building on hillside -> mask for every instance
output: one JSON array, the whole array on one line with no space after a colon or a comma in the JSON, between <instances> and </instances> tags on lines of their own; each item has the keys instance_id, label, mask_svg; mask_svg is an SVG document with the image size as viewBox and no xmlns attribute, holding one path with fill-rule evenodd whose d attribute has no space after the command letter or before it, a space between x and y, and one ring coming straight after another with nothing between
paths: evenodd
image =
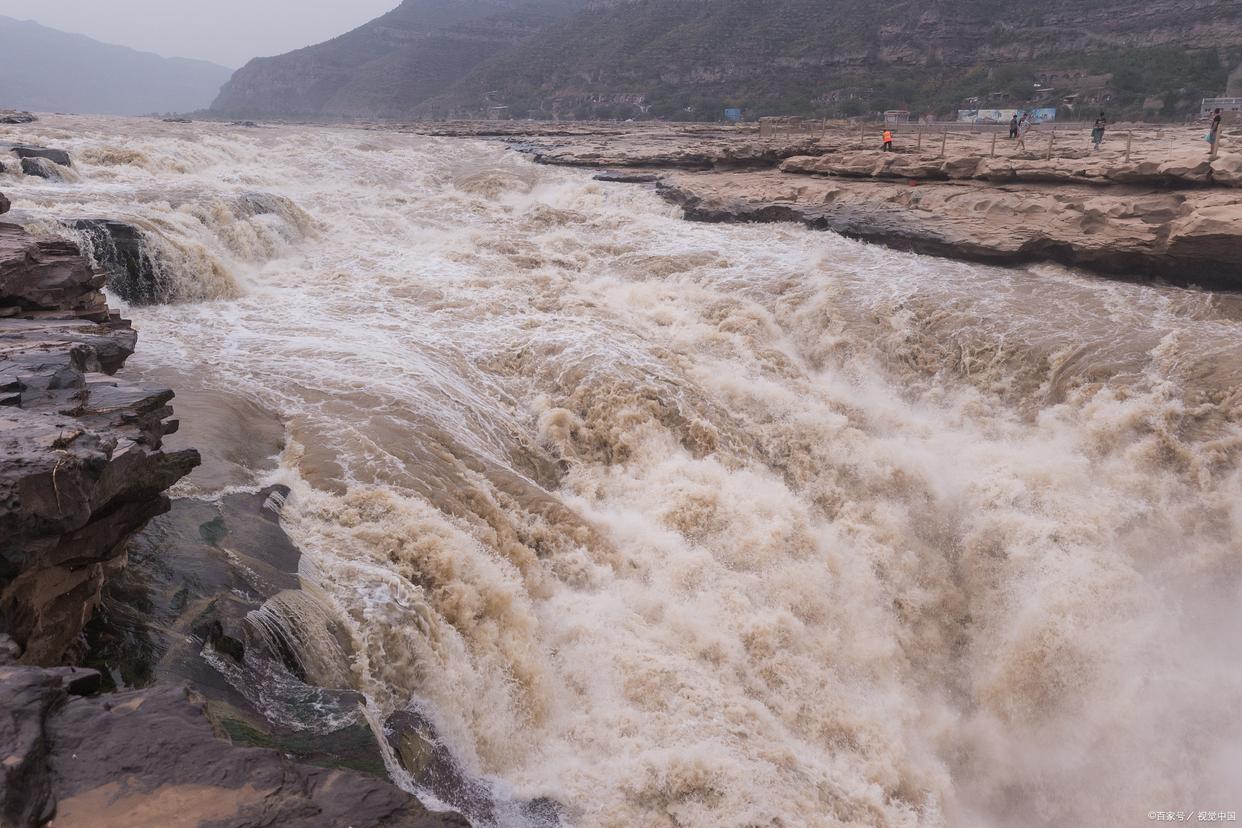
<instances>
[{"instance_id":1,"label":"building on hillside","mask_svg":"<svg viewBox=\"0 0 1242 828\"><path fill-rule=\"evenodd\" d=\"M1056 120L1057 111L1056 107L1045 107L1026 109L962 109L958 111L958 122L985 125L1008 124L1015 117L1021 117L1025 114L1035 123L1049 123Z\"/></svg>"},{"instance_id":2,"label":"building on hillside","mask_svg":"<svg viewBox=\"0 0 1242 828\"><path fill-rule=\"evenodd\" d=\"M1218 108L1225 112L1242 112L1242 97L1220 97L1216 98L1206 98L1202 100L1201 115L1206 116L1211 114Z\"/></svg>"},{"instance_id":3,"label":"building on hillside","mask_svg":"<svg viewBox=\"0 0 1242 828\"><path fill-rule=\"evenodd\" d=\"M910 112L907 110L888 110L884 112L884 123L888 126L910 124Z\"/></svg>"}]
</instances>

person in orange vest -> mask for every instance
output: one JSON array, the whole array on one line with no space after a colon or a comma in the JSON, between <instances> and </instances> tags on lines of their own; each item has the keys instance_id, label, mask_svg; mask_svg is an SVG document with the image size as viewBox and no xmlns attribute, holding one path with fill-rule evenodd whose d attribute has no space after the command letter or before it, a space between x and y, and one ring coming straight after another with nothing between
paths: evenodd
<instances>
[{"instance_id":1,"label":"person in orange vest","mask_svg":"<svg viewBox=\"0 0 1242 828\"><path fill-rule=\"evenodd\" d=\"M893 135L890 129L886 127L883 133L883 144L882 151L887 152L892 152L892 145Z\"/></svg>"}]
</instances>

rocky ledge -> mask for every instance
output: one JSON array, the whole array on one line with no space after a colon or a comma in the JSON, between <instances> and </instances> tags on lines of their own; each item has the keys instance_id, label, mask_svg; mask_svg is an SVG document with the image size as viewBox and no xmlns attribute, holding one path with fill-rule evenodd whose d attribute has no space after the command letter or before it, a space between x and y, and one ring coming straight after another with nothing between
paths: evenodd
<instances>
[{"instance_id":1,"label":"rocky ledge","mask_svg":"<svg viewBox=\"0 0 1242 828\"><path fill-rule=\"evenodd\" d=\"M31 235L16 225L0 223L0 622L21 648L21 663L55 666L73 657L82 628L97 603L106 573L122 564L126 541L152 517L170 508L164 492L199 463L197 451L163 452L161 438L177 428L169 404L174 392L163 388L148 388L114 376L134 350L136 335L128 322L109 310L101 290L104 280L71 243Z\"/></svg>"},{"instance_id":2,"label":"rocky ledge","mask_svg":"<svg viewBox=\"0 0 1242 828\"><path fill-rule=\"evenodd\" d=\"M1131 279L1161 277L1170 281L1218 289L1242 289L1242 211L1236 190L1200 189L1185 191L1122 186L1106 191L1086 187L1034 184L997 186L979 182L906 182L794 176L775 171L679 173L662 177L657 186L663 197L683 207L687 219L716 222L794 221L854 238L924 254L1002 265L1050 261Z\"/></svg>"},{"instance_id":3,"label":"rocky ledge","mask_svg":"<svg viewBox=\"0 0 1242 828\"><path fill-rule=\"evenodd\" d=\"M137 825L290 826L322 828L341 826L400 826L404 828L464 828L470 824L458 816L428 813L416 800L382 780L361 773L299 764L276 750L235 747L215 736L203 699L184 687L164 685L141 691L96 695L101 675L93 670L77 668L45 669L15 666L0 640L0 750L6 758L0 768L0 824L7 826L56 826L60 828L129 828Z\"/></svg>"},{"instance_id":4,"label":"rocky ledge","mask_svg":"<svg viewBox=\"0 0 1242 828\"><path fill-rule=\"evenodd\" d=\"M1130 279L1154 278L1218 289L1242 289L1242 136L1226 135L1215 158L1195 128L1139 127L1111 132L1103 150L1092 153L1085 134L1071 130L1032 136L1029 151L989 132L898 133L895 153L879 152L877 131L830 124L808 132L763 136L748 128L636 125L629 129L613 125L563 134L535 125L526 136L515 126L501 137L540 163L598 168L597 180L652 186L693 220L721 222L793 221L901 250L1001 265L1054 262ZM462 130L441 130L441 134L469 134Z\"/></svg>"}]
</instances>

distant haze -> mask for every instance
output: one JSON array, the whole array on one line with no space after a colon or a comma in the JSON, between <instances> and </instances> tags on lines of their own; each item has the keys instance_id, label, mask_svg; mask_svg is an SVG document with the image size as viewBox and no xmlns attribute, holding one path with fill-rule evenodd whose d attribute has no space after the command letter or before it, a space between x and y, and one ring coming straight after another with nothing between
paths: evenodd
<instances>
[{"instance_id":1,"label":"distant haze","mask_svg":"<svg viewBox=\"0 0 1242 828\"><path fill-rule=\"evenodd\" d=\"M106 0L44 0L38 4L23 0L0 0L0 14L24 20L29 19L63 31L84 34L97 40L122 45L168 57L198 58L236 69L253 57L274 55L332 38L396 7L401 0Z\"/></svg>"}]
</instances>

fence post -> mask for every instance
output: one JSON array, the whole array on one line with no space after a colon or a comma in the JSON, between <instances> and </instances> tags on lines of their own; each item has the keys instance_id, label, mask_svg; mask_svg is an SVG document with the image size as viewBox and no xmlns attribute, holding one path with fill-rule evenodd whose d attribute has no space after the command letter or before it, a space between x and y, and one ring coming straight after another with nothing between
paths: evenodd
<instances>
[{"instance_id":1,"label":"fence post","mask_svg":"<svg viewBox=\"0 0 1242 828\"><path fill-rule=\"evenodd\" d=\"M920 128L917 135L916 150L917 151L921 152L921 146L923 135L923 130L920 126Z\"/></svg>"},{"instance_id":2,"label":"fence post","mask_svg":"<svg viewBox=\"0 0 1242 828\"><path fill-rule=\"evenodd\" d=\"M941 158L945 157L946 153L947 139L948 132L948 128L946 126L942 139L942 144L940 152L940 156Z\"/></svg>"},{"instance_id":3,"label":"fence post","mask_svg":"<svg viewBox=\"0 0 1242 828\"><path fill-rule=\"evenodd\" d=\"M1125 162L1129 163L1131 155L1132 139L1133 135L1131 130L1127 135L1127 142L1125 154Z\"/></svg>"},{"instance_id":4,"label":"fence post","mask_svg":"<svg viewBox=\"0 0 1242 828\"><path fill-rule=\"evenodd\" d=\"M996 152L997 136L998 134L996 130L992 130L992 136L990 157L995 157Z\"/></svg>"},{"instance_id":5,"label":"fence post","mask_svg":"<svg viewBox=\"0 0 1242 828\"><path fill-rule=\"evenodd\" d=\"M1052 156L1053 149L1055 138L1055 127L1053 131L1050 135L1046 157L1046 160L1050 160Z\"/></svg>"}]
</instances>

